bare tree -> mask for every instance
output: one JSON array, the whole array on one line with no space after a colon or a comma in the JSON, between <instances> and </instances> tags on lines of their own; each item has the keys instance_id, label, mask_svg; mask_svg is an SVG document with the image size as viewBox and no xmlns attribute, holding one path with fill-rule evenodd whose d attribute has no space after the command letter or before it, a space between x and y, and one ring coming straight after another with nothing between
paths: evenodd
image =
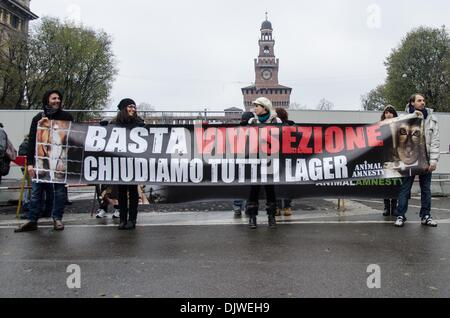
<instances>
[{"instance_id":1,"label":"bare tree","mask_svg":"<svg viewBox=\"0 0 450 318\"><path fill-rule=\"evenodd\" d=\"M371 90L370 92L366 94L361 96L362 105L364 110L383 110L385 106L389 103L386 98L384 90L384 85L380 85L375 89Z\"/></svg>"},{"instance_id":2,"label":"bare tree","mask_svg":"<svg viewBox=\"0 0 450 318\"><path fill-rule=\"evenodd\" d=\"M316 109L321 110L332 110L334 108L334 104L330 101L329 101L324 98L320 100L318 105L317 105Z\"/></svg>"},{"instance_id":3,"label":"bare tree","mask_svg":"<svg viewBox=\"0 0 450 318\"><path fill-rule=\"evenodd\" d=\"M149 103L145 102L143 102L138 105L138 111L155 111L155 107Z\"/></svg>"},{"instance_id":4,"label":"bare tree","mask_svg":"<svg viewBox=\"0 0 450 318\"><path fill-rule=\"evenodd\" d=\"M299 103L295 102L292 102L289 107L289 110L304 110L308 109L308 106L307 105L303 105Z\"/></svg>"}]
</instances>

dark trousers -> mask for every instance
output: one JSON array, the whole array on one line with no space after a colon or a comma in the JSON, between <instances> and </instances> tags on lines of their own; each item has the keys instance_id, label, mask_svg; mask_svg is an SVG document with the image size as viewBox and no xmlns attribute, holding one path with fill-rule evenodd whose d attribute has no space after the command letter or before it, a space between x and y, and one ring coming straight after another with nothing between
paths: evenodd
<instances>
[{"instance_id":1,"label":"dark trousers","mask_svg":"<svg viewBox=\"0 0 450 318\"><path fill-rule=\"evenodd\" d=\"M126 222L128 218L128 220L136 223L137 216L138 210L138 204L139 200L138 191L137 185L118 185L118 197L120 213L120 222Z\"/></svg>"},{"instance_id":2,"label":"dark trousers","mask_svg":"<svg viewBox=\"0 0 450 318\"><path fill-rule=\"evenodd\" d=\"M277 208L281 209L284 208L292 208L292 200L290 199L278 199L277 202Z\"/></svg>"},{"instance_id":3,"label":"dark trousers","mask_svg":"<svg viewBox=\"0 0 450 318\"><path fill-rule=\"evenodd\" d=\"M388 199L384 199L384 206L385 210L391 211L395 211L395 210L397 207L397 199L392 199L386 198ZM394 213L391 214L394 215Z\"/></svg>"},{"instance_id":4,"label":"dark trousers","mask_svg":"<svg viewBox=\"0 0 450 318\"><path fill-rule=\"evenodd\" d=\"M247 208L247 212L250 216L258 214L258 209L259 193L262 186L258 185L254 185L256 186L251 186L249 198ZM270 215L275 215L276 211L276 198L274 185L265 185L264 187L266 196L267 214Z\"/></svg>"}]
</instances>

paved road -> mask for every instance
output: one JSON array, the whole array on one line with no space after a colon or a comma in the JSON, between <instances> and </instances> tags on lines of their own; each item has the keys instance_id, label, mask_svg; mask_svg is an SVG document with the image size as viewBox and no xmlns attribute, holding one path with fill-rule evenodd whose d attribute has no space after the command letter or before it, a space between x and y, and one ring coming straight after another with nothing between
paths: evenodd
<instances>
[{"instance_id":1,"label":"paved road","mask_svg":"<svg viewBox=\"0 0 450 318\"><path fill-rule=\"evenodd\" d=\"M336 211L336 200L304 200L297 205L305 208L290 217L280 217L277 230L268 229L263 215L259 216L260 224L257 230L247 229L245 217L235 219L229 211L206 211L152 212L140 213L138 229L130 232L118 231L112 219L95 220L87 213L71 213L66 215L66 231L53 232L49 221L44 219L38 232L13 234L16 224L11 215L2 216L0 223L0 297L243 297L274 298L319 297L450 297L450 199L437 197L433 202L435 218L439 220L438 228L423 227L418 222L417 200L412 199L408 222L403 229L394 228L390 219L383 219L380 211L382 204L376 200L346 201L346 212ZM79 264L81 271L81 289L69 289L65 283L70 274L65 271L70 264ZM367 282L376 272L366 272L371 264L379 265L381 288L368 289Z\"/></svg>"}]
</instances>

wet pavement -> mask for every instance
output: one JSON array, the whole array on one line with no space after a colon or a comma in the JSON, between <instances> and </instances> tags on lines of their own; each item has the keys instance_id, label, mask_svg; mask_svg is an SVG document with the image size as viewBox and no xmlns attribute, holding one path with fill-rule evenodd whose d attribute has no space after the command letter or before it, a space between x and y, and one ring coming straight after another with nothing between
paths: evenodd
<instances>
[{"instance_id":1,"label":"wet pavement","mask_svg":"<svg viewBox=\"0 0 450 318\"><path fill-rule=\"evenodd\" d=\"M14 219L15 207L0 207L0 297L165 297L188 298L195 297L254 298L346 297L450 297L450 198L433 198L433 216L440 223L437 228L425 227L419 224L418 214L419 198L411 199L407 224L401 229L393 227L393 218L382 217L382 200L345 200L345 211L337 210L337 199L306 199L294 201L294 214L290 216L279 216L277 229L269 229L264 211L260 213L257 230L248 229L246 216L234 217L230 202L201 202L185 204L141 206L136 231L117 231L117 221L111 218L97 219L91 216L93 200L79 194L70 195L75 202L67 210L65 217L66 230L59 232L53 232L50 219L42 219L39 230L31 233L13 233L13 229L22 222ZM79 265L81 288L68 289L67 281L72 272L66 270L70 264Z\"/></svg>"}]
</instances>

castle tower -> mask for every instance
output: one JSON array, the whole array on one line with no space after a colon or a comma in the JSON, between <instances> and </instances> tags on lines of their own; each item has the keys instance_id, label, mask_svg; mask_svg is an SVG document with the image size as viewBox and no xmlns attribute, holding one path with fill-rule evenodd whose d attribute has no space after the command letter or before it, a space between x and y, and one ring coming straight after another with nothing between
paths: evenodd
<instances>
[{"instance_id":1,"label":"castle tower","mask_svg":"<svg viewBox=\"0 0 450 318\"><path fill-rule=\"evenodd\" d=\"M241 89L244 97L244 105L246 110L250 110L253 106L251 102L257 98L263 96L271 100L274 107L280 107L289 108L291 91L292 93L292 88L280 85L278 80L279 68L279 60L275 55L274 49L275 43L273 36L273 30L271 22L267 18L267 12L266 14L266 20L262 22L261 29L261 36L258 42L259 46L259 53L258 58L254 60L255 74L255 84Z\"/></svg>"}]
</instances>

